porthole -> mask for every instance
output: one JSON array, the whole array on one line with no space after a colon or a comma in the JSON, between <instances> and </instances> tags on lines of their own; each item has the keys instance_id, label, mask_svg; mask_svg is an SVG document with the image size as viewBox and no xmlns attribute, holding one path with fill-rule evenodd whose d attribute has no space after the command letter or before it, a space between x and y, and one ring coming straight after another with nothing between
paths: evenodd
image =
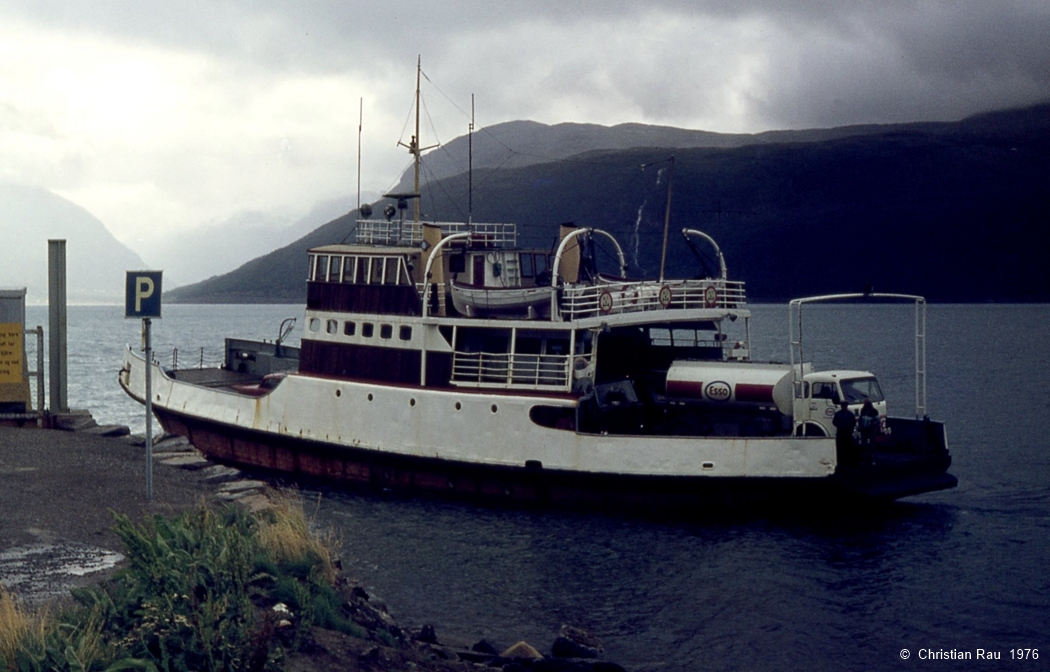
<instances>
[{"instance_id":1,"label":"porthole","mask_svg":"<svg viewBox=\"0 0 1050 672\"><path fill-rule=\"evenodd\" d=\"M367 396L367 400L370 402L373 401L373 394L369 393Z\"/></svg>"},{"instance_id":2,"label":"porthole","mask_svg":"<svg viewBox=\"0 0 1050 672\"><path fill-rule=\"evenodd\" d=\"M410 401L410 406L413 407L416 405L416 400L413 398L411 398Z\"/></svg>"},{"instance_id":3,"label":"porthole","mask_svg":"<svg viewBox=\"0 0 1050 672\"><path fill-rule=\"evenodd\" d=\"M340 397L341 395L341 390L337 389L336 388L335 395L336 397Z\"/></svg>"},{"instance_id":4,"label":"porthole","mask_svg":"<svg viewBox=\"0 0 1050 672\"><path fill-rule=\"evenodd\" d=\"M491 407L491 411L493 414L497 413L498 409L497 405L495 404L494 403Z\"/></svg>"},{"instance_id":5,"label":"porthole","mask_svg":"<svg viewBox=\"0 0 1050 672\"><path fill-rule=\"evenodd\" d=\"M460 402L456 402L455 405L455 409L456 411L460 411L462 408L462 406Z\"/></svg>"}]
</instances>

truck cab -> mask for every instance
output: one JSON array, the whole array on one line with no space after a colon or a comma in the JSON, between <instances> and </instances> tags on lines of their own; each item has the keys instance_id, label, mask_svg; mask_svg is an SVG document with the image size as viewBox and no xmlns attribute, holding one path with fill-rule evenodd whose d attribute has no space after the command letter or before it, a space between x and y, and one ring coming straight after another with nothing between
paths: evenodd
<instances>
[{"instance_id":1,"label":"truck cab","mask_svg":"<svg viewBox=\"0 0 1050 672\"><path fill-rule=\"evenodd\" d=\"M794 434L808 436L834 436L835 430L832 420L842 401L847 401L849 410L858 416L865 400L870 400L879 414L880 424L884 428L887 415L886 401L876 376L868 371L822 371L805 374L801 383L796 384L794 404Z\"/></svg>"}]
</instances>

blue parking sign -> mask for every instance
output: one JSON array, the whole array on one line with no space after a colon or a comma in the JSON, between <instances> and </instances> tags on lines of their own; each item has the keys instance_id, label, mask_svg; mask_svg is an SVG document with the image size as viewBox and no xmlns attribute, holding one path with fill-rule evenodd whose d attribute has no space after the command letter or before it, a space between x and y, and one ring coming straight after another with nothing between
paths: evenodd
<instances>
[{"instance_id":1,"label":"blue parking sign","mask_svg":"<svg viewBox=\"0 0 1050 672\"><path fill-rule=\"evenodd\" d=\"M161 318L161 281L162 271L127 271L126 282L125 318Z\"/></svg>"}]
</instances>

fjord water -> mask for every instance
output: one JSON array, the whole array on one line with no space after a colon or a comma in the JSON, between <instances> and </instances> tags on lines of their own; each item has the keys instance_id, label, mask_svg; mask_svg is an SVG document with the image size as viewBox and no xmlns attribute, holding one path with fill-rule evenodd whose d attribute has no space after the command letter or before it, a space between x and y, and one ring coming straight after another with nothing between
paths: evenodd
<instances>
[{"instance_id":1,"label":"fjord water","mask_svg":"<svg viewBox=\"0 0 1050 672\"><path fill-rule=\"evenodd\" d=\"M1050 655L1050 570L1050 305L931 305L928 317L928 387L930 416L945 421L959 488L911 498L879 511L862 513L712 515L709 520L666 522L603 515L485 508L464 504L304 489L320 525L333 527L343 546L344 569L382 599L405 625L435 624L438 637L470 643L483 638L505 647L521 639L547 649L562 622L586 628L604 640L608 658L630 669L891 669L930 665L919 652L1001 652L1001 666L1042 669ZM804 324L807 356L820 368L862 368L878 373L894 415L913 414L913 310L909 305L807 308ZM98 421L144 428L143 409L126 398L116 382L123 343L139 344L139 321L123 319L121 307L71 307L69 313L70 405L91 409ZM301 312L294 306L172 306L154 324L154 348L165 365L177 346L181 366L193 365L218 362L225 335L274 339L281 319ZM753 306L752 335L756 360L785 359L788 355L786 306ZM1040 660L1013 661L1010 650L1040 648ZM47 325L45 308L30 307L27 323Z\"/></svg>"}]
</instances>

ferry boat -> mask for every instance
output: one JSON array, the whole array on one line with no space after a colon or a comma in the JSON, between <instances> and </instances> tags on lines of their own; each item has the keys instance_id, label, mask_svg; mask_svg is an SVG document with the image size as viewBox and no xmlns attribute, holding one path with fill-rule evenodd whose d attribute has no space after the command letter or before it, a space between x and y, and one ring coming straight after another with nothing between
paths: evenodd
<instances>
[{"instance_id":1,"label":"ferry boat","mask_svg":"<svg viewBox=\"0 0 1050 672\"><path fill-rule=\"evenodd\" d=\"M152 361L152 410L167 432L185 436L206 456L223 462L398 491L424 491L554 503L680 507L840 500L889 500L955 486L943 425L925 415L925 301L920 297L875 294L841 295L792 301L792 362L773 364L751 361L750 320L743 283L726 278L724 260L716 277L632 281L596 272L595 245L616 240L598 229L563 226L556 249L519 248L513 224L420 223L369 219L358 221L355 241L310 249L307 300L299 349L277 342L226 340L224 365L217 369L168 369ZM803 358L802 309L814 301L865 297L913 300L916 307L916 409L913 417L890 417L877 378L867 371L817 371ZM858 415L865 399L878 411L879 428L866 447L853 438L837 443L832 417L843 400ZM146 362L128 347L119 382L131 397L144 402ZM524 302L494 311L484 291L504 292L511 288L544 288L545 303ZM453 302L457 282L476 290L470 297ZM686 229L682 234L707 240L722 257L714 241L699 231Z\"/></svg>"},{"instance_id":2,"label":"ferry boat","mask_svg":"<svg viewBox=\"0 0 1050 672\"><path fill-rule=\"evenodd\" d=\"M380 489L584 505L653 506L672 512L743 504L889 500L954 487L943 424L927 418L925 394L925 302L920 296L862 295L914 301L916 310L915 416L891 418L876 377L867 371L815 371L803 355L802 308L815 301L858 297L842 295L792 301L791 361L780 365L751 360L750 319L743 282L730 280L718 244L700 230L683 229L683 240L711 246L719 265L703 278L667 279L662 265L657 279L629 279L623 253L613 236L598 228L563 225L551 248L522 248L514 224L424 222L419 215L418 99L416 133L408 146L417 164L415 192L395 195L384 217L359 219L350 243L314 247L308 253L307 301L298 349L276 342L226 339L224 365L216 369L168 369L127 349L118 380L128 395L145 404L146 370L150 367L152 411L167 432L185 436L206 456L222 462ZM877 431L837 438L832 419L841 402L858 415L866 400L878 415ZM619 268L610 274L598 268L597 246L614 249ZM415 200L414 217L405 221L408 199Z\"/></svg>"}]
</instances>

